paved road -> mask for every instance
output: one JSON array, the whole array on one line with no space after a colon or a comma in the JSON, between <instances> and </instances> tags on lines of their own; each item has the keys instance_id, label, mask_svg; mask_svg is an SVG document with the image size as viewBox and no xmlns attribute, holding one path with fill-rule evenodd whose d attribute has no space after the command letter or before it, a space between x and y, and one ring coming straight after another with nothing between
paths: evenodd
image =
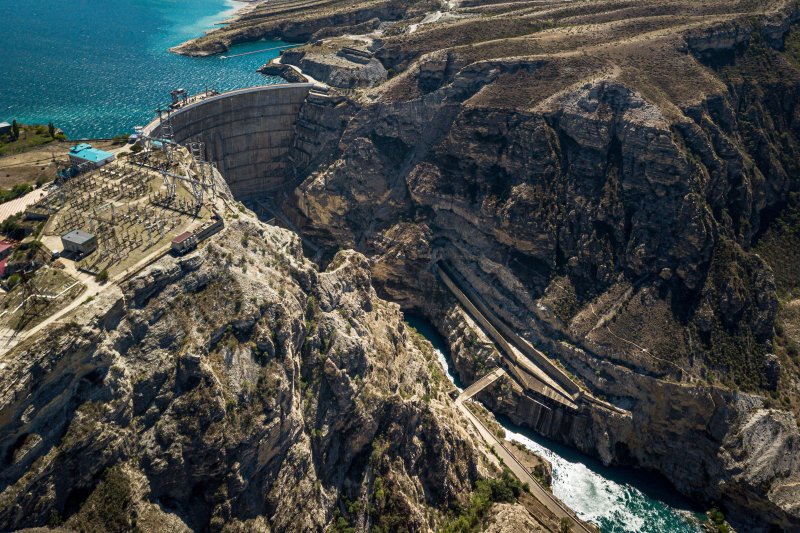
<instances>
[{"instance_id":1,"label":"paved road","mask_svg":"<svg viewBox=\"0 0 800 533\"><path fill-rule=\"evenodd\" d=\"M547 356L523 339L516 336L516 339L508 337L499 330L499 319L491 313L485 314L458 285L458 282L454 279L439 265L439 273L446 286L495 343L499 347L499 352L504 358L511 374L525 390L535 392L552 400L571 410L578 410L578 398L623 416L630 417L630 412L597 398L585 390L578 394L571 394L534 361L513 343L524 343L527 349L537 353L541 359L547 360ZM551 368L574 384L574 380L558 368L551 364Z\"/></svg>"},{"instance_id":2,"label":"paved road","mask_svg":"<svg viewBox=\"0 0 800 533\"><path fill-rule=\"evenodd\" d=\"M499 353L503 356L513 375L521 380L521 385L527 389L531 390L555 400L571 409L576 409L575 398L569 393L541 368L527 357L515 346L494 325L496 318L485 314L458 285L456 281L439 264L438 271L445 285L483 329L499 348ZM528 380L520 375L520 371L529 374L533 381Z\"/></svg>"},{"instance_id":3,"label":"paved road","mask_svg":"<svg viewBox=\"0 0 800 533\"><path fill-rule=\"evenodd\" d=\"M587 533L596 533L593 529L576 519L573 513L543 487L537 481L497 436L488 429L470 410L464 402L469 398L464 396L468 389L456 399L456 406L465 417L471 422L487 445L494 449L497 454L511 471L520 481L529 485L531 495L533 496L552 513L558 518L570 518L573 522L573 531L581 531ZM484 377L493 376L493 372Z\"/></svg>"},{"instance_id":4,"label":"paved road","mask_svg":"<svg viewBox=\"0 0 800 533\"><path fill-rule=\"evenodd\" d=\"M284 64L294 70L299 74L306 78L307 82L326 88L330 88L328 84L314 78L295 65L289 64ZM279 57L274 59L273 62L275 64L283 64L281 61L281 57Z\"/></svg>"}]
</instances>

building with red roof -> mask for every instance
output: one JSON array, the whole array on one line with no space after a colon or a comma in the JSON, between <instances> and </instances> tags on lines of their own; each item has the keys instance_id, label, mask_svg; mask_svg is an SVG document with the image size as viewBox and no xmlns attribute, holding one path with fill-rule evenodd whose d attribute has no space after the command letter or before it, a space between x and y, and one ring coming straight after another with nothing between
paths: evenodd
<instances>
[{"instance_id":1,"label":"building with red roof","mask_svg":"<svg viewBox=\"0 0 800 533\"><path fill-rule=\"evenodd\" d=\"M6 241L0 241L0 259L4 259L8 257L13 249L13 244Z\"/></svg>"}]
</instances>

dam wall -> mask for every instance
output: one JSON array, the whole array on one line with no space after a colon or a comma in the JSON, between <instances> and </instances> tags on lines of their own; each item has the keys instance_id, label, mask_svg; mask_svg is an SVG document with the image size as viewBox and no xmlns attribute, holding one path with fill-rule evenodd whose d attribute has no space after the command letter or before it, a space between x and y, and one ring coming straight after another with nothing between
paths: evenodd
<instances>
[{"instance_id":1,"label":"dam wall","mask_svg":"<svg viewBox=\"0 0 800 533\"><path fill-rule=\"evenodd\" d=\"M289 153L294 141L297 119L313 83L296 83L261 86L227 92L183 105L171 113L174 138L179 144L190 141L201 141L205 143L206 159L215 163L237 199L256 197L281 188L292 175L292 164ZM145 128L145 134L158 137L159 123L156 119Z\"/></svg>"}]
</instances>

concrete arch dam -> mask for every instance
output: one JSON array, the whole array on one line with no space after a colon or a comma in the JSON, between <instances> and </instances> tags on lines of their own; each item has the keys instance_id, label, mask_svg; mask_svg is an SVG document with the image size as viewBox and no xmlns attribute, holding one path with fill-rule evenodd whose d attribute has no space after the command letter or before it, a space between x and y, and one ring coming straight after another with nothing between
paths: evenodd
<instances>
[{"instance_id":1,"label":"concrete arch dam","mask_svg":"<svg viewBox=\"0 0 800 533\"><path fill-rule=\"evenodd\" d=\"M294 140L296 123L301 109L313 84L307 83L296 83L261 86L232 91L190 102L173 111L171 115L174 138L179 143L196 140L205 142L205 158L216 163L235 197L240 200L256 197L281 188L292 175L289 153ZM145 133L158 137L159 121L155 120L145 128Z\"/></svg>"}]
</instances>

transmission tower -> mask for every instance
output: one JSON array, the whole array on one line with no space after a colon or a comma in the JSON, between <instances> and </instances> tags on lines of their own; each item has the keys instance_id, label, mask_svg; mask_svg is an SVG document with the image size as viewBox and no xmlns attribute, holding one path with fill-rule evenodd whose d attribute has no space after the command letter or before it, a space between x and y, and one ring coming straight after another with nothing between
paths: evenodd
<instances>
[{"instance_id":1,"label":"transmission tower","mask_svg":"<svg viewBox=\"0 0 800 533\"><path fill-rule=\"evenodd\" d=\"M188 143L188 147L195 165L196 171L195 177L199 182L201 189L211 189L212 193L216 193L213 165L205 160L205 143L199 140L195 140Z\"/></svg>"},{"instance_id":2,"label":"transmission tower","mask_svg":"<svg viewBox=\"0 0 800 533\"><path fill-rule=\"evenodd\" d=\"M170 171L172 169L174 158L174 130L173 128L171 108L169 106L165 109L160 106L157 110L159 117L159 133L161 145L165 158L161 171L163 178L165 187L167 188L167 197L171 199L175 197L177 183Z\"/></svg>"}]
</instances>

